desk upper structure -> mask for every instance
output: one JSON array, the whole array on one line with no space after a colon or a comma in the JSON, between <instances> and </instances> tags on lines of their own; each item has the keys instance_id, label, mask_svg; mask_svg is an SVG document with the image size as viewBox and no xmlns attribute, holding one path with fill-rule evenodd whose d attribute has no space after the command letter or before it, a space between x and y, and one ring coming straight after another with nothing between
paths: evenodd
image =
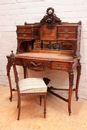
<instances>
[{"instance_id":1,"label":"desk upper structure","mask_svg":"<svg viewBox=\"0 0 87 130\"><path fill-rule=\"evenodd\" d=\"M26 78L27 69L26 68L39 71L50 69L60 70L68 72L69 80L69 88L67 89L58 88L50 87L48 89L49 92L67 102L68 102L68 109L69 115L71 112L71 103L72 91L76 91L75 92L76 99L78 99L78 89L81 71L81 66L80 61L81 55L80 57L80 52L81 32L81 21L80 21L77 23L73 23L63 22L55 15L54 10L53 8L48 8L46 12L46 15L41 19L39 23L26 23L26 21L24 25L18 25L17 28L17 51L15 55L14 54L15 60L15 64L21 66L23 66L24 70L24 77ZM12 100L12 88L10 74L10 69L12 65L12 59L10 54L9 56L7 56L8 63L7 64L7 74L9 82L10 88L10 100ZM54 90L59 90L68 91L68 98L66 99L63 97L55 93ZM74 70L76 67L77 73L76 84L74 88L73 89L74 79Z\"/></svg>"},{"instance_id":2,"label":"desk upper structure","mask_svg":"<svg viewBox=\"0 0 87 130\"><path fill-rule=\"evenodd\" d=\"M18 25L17 28L17 53L29 52L33 51L42 52L48 52L65 54L69 54L73 56L73 57L77 57L80 56L80 50L81 32L81 21L77 22L79 23L74 23L62 22L54 13L54 9L52 8L48 8L45 15L40 22L41 23L36 23L30 24L25 22L25 24L23 25Z\"/></svg>"}]
</instances>

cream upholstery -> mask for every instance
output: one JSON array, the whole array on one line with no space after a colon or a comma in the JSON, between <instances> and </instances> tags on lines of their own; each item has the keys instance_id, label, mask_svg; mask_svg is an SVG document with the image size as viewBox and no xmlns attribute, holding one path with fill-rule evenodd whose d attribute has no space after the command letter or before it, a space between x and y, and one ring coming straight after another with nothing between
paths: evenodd
<instances>
[{"instance_id":1,"label":"cream upholstery","mask_svg":"<svg viewBox=\"0 0 87 130\"><path fill-rule=\"evenodd\" d=\"M19 88L21 93L27 93L25 92L29 93L33 93L34 91L34 93L43 92L47 92L47 87L42 78L25 78L27 79L23 79L19 81Z\"/></svg>"}]
</instances>

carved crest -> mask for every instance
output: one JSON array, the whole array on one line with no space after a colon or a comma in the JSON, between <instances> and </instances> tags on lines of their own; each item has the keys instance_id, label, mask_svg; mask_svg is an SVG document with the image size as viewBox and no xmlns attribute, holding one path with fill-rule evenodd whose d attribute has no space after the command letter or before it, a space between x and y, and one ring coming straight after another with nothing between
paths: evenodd
<instances>
[{"instance_id":1,"label":"carved crest","mask_svg":"<svg viewBox=\"0 0 87 130\"><path fill-rule=\"evenodd\" d=\"M44 25L45 23L47 26L47 28L52 29L54 28L56 24L60 24L61 22L60 18L57 17L54 13L54 9L50 7L49 7L46 12L46 14L42 19L40 22L40 26Z\"/></svg>"}]
</instances>

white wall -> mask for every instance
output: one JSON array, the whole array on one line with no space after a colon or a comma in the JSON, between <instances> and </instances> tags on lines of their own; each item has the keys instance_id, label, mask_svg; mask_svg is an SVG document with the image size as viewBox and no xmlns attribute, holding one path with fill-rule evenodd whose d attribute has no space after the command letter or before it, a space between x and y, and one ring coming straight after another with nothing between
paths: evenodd
<instances>
[{"instance_id":1,"label":"white wall","mask_svg":"<svg viewBox=\"0 0 87 130\"><path fill-rule=\"evenodd\" d=\"M5 86L9 86L8 83L8 81L6 73L6 66L7 62L6 55L10 54L11 50L14 50L15 53L16 51L17 46L16 25L23 25L25 21L29 23L34 22L39 22L45 14L48 7L53 7L55 11L55 14L64 22L77 22L81 20L82 22L82 27L81 46L81 56L82 54L81 62L82 66L81 77L79 87L79 98L87 98L87 57L86 59L87 53L87 0L0 0L0 84L1 84ZM30 76L37 76L41 77L46 76L50 78L51 78L51 84L55 86L60 87L60 86L64 87L68 86L68 74L65 72L51 70L53 71L51 71L48 70L44 72L37 72L29 71ZM11 72L12 81L14 84L13 79L12 70ZM22 70L20 67L21 72L22 74Z\"/></svg>"}]
</instances>

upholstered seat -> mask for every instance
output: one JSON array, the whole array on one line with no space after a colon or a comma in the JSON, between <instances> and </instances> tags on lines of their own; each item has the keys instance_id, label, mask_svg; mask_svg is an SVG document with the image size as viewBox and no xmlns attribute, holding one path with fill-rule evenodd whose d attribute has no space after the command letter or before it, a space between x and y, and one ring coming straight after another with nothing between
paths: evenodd
<instances>
[{"instance_id":1,"label":"upholstered seat","mask_svg":"<svg viewBox=\"0 0 87 130\"><path fill-rule=\"evenodd\" d=\"M27 79L23 79L19 81L20 91L22 93L28 92L31 93L35 93L40 92L38 93L43 92L47 92L47 87L42 78L25 78Z\"/></svg>"}]
</instances>

